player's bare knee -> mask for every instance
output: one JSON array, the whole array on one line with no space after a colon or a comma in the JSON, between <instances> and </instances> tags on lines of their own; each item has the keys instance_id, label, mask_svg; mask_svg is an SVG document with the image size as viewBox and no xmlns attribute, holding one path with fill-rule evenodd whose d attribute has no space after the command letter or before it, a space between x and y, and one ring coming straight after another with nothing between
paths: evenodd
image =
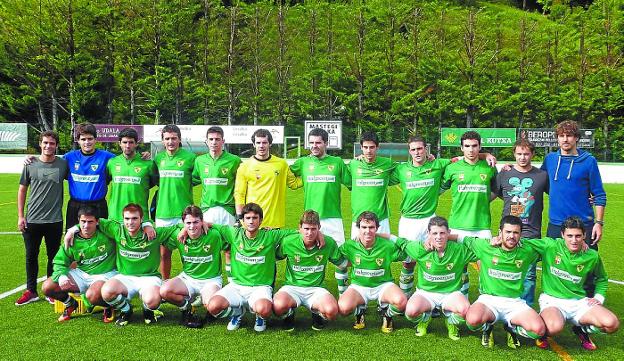
<instances>
[{"instance_id":1,"label":"player's bare knee","mask_svg":"<svg viewBox=\"0 0 624 361\"><path fill-rule=\"evenodd\" d=\"M613 316L611 317L605 318L602 323L602 325L601 329L606 333L612 333L616 332L619 328L620 323L617 317Z\"/></svg>"},{"instance_id":2,"label":"player's bare knee","mask_svg":"<svg viewBox=\"0 0 624 361\"><path fill-rule=\"evenodd\" d=\"M552 336L558 334L563 330L564 324L558 320L545 320L545 324L546 332L550 335Z\"/></svg>"},{"instance_id":3,"label":"player's bare knee","mask_svg":"<svg viewBox=\"0 0 624 361\"><path fill-rule=\"evenodd\" d=\"M339 312L338 305L336 302L330 302L322 304L319 308L319 310L325 317L326 318L330 320L335 320Z\"/></svg>"},{"instance_id":4,"label":"player's bare knee","mask_svg":"<svg viewBox=\"0 0 624 361\"><path fill-rule=\"evenodd\" d=\"M266 318L270 317L273 310L272 304L270 301L266 300L260 300L255 303L253 309L254 307L254 312L260 316L261 317L266 319Z\"/></svg>"},{"instance_id":5,"label":"player's bare knee","mask_svg":"<svg viewBox=\"0 0 624 361\"><path fill-rule=\"evenodd\" d=\"M207 310L208 308L208 312L214 316L218 315L221 312L228 307L229 307L229 304L226 299L220 296L214 296L209 300Z\"/></svg>"},{"instance_id":6,"label":"player's bare knee","mask_svg":"<svg viewBox=\"0 0 624 361\"><path fill-rule=\"evenodd\" d=\"M46 297L51 297L54 292L57 288L58 286L59 285L50 278L49 278L43 283L42 287L42 291Z\"/></svg>"}]
</instances>

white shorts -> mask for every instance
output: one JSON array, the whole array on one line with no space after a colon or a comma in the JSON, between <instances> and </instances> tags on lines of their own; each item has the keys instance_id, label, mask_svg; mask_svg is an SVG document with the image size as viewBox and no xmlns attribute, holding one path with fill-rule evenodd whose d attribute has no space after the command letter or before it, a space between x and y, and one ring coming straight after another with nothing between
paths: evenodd
<instances>
[{"instance_id":1,"label":"white shorts","mask_svg":"<svg viewBox=\"0 0 624 361\"><path fill-rule=\"evenodd\" d=\"M540 312L544 311L546 308L553 307L559 310L565 320L572 322L576 326L580 325L579 321L594 305L590 306L587 301L587 297L580 299L564 299L558 298L542 293L539 298Z\"/></svg>"},{"instance_id":2,"label":"white shorts","mask_svg":"<svg viewBox=\"0 0 624 361\"><path fill-rule=\"evenodd\" d=\"M347 290L351 288L358 292L365 302L365 305L372 301L376 301L380 305L384 306L381 301L381 298L386 289L395 284L392 282L387 282L375 287L368 287L352 284L348 286Z\"/></svg>"},{"instance_id":3,"label":"white shorts","mask_svg":"<svg viewBox=\"0 0 624 361\"><path fill-rule=\"evenodd\" d=\"M221 276L216 277L209 279L202 280L193 278L183 272L174 278L180 279L185 285L187 289L189 295L192 300L196 295L200 295L203 303L207 303L208 299L205 293L208 291L208 287L213 286L217 286L217 290L222 288L222 280Z\"/></svg>"},{"instance_id":4,"label":"white shorts","mask_svg":"<svg viewBox=\"0 0 624 361\"><path fill-rule=\"evenodd\" d=\"M159 287L162 285L162 281L160 277L156 276L135 276L118 274L111 278L120 281L126 288L128 293L127 298L130 299L134 297L138 293L140 297L144 291L149 287L155 286Z\"/></svg>"},{"instance_id":5,"label":"white shorts","mask_svg":"<svg viewBox=\"0 0 624 361\"><path fill-rule=\"evenodd\" d=\"M391 232L390 233L389 219L387 218L379 221L379 226L377 230L377 233L385 233L390 234ZM357 235L359 235L359 229L356 225L356 222L352 222L351 233L351 239L356 239Z\"/></svg>"},{"instance_id":6,"label":"white shorts","mask_svg":"<svg viewBox=\"0 0 624 361\"><path fill-rule=\"evenodd\" d=\"M343 222L341 218L330 218L326 219L320 219L321 229L322 233L331 237L335 240L338 246L342 245L345 241L345 236Z\"/></svg>"},{"instance_id":7,"label":"white shorts","mask_svg":"<svg viewBox=\"0 0 624 361\"><path fill-rule=\"evenodd\" d=\"M458 242L463 242L463 238L466 237L472 237L490 239L492 238L492 235L491 230L487 229L485 230L481 230L471 231L465 230L451 229L450 234L453 234L458 236Z\"/></svg>"},{"instance_id":8,"label":"white shorts","mask_svg":"<svg viewBox=\"0 0 624 361\"><path fill-rule=\"evenodd\" d=\"M203 221L221 225L226 225L233 226L236 220L234 216L228 212L222 207L216 206L206 209L208 210L203 210Z\"/></svg>"},{"instance_id":9,"label":"white shorts","mask_svg":"<svg viewBox=\"0 0 624 361\"><path fill-rule=\"evenodd\" d=\"M157 218L155 221L155 226L158 227L166 227L175 225L183 223L181 217L177 217L179 218Z\"/></svg>"},{"instance_id":10,"label":"white shorts","mask_svg":"<svg viewBox=\"0 0 624 361\"><path fill-rule=\"evenodd\" d=\"M272 302L272 286L248 286L238 285L233 282L228 284L216 293L214 294L224 297L228 302L232 308L237 308L246 306L251 310L253 306L258 300L266 299Z\"/></svg>"},{"instance_id":11,"label":"white shorts","mask_svg":"<svg viewBox=\"0 0 624 361\"><path fill-rule=\"evenodd\" d=\"M495 316L495 321L505 321L511 327L511 320L519 314L528 310L532 310L532 308L527 305L526 301L520 298L513 298L489 295L480 295L475 302L484 304Z\"/></svg>"},{"instance_id":12,"label":"white shorts","mask_svg":"<svg viewBox=\"0 0 624 361\"><path fill-rule=\"evenodd\" d=\"M453 297L457 295L461 296L467 299L467 297L459 291L455 291L450 293L445 293L431 292L419 289L417 289L415 293L411 296L412 298L416 296L421 296L427 300L431 305L432 310L437 307L442 308L440 309L445 309L447 305L447 301L453 296Z\"/></svg>"},{"instance_id":13,"label":"white shorts","mask_svg":"<svg viewBox=\"0 0 624 361\"><path fill-rule=\"evenodd\" d=\"M289 285L283 285L276 294L277 296L280 292L284 292L294 299L297 305L296 307L303 306L312 312L312 306L322 297L326 295L332 295L325 288L319 287L304 287Z\"/></svg>"},{"instance_id":14,"label":"white shorts","mask_svg":"<svg viewBox=\"0 0 624 361\"><path fill-rule=\"evenodd\" d=\"M78 287L81 294L84 294L87 290L94 282L101 281L107 281L119 273L115 270L102 274L91 275L77 268L75 269L70 269L68 275L74 282Z\"/></svg>"},{"instance_id":15,"label":"white shorts","mask_svg":"<svg viewBox=\"0 0 624 361\"><path fill-rule=\"evenodd\" d=\"M399 221L398 232L399 237L414 241L423 241L427 239L428 233L428 225L431 218L435 217L435 214L429 217L417 219L415 218L411 218L401 217Z\"/></svg>"}]
</instances>

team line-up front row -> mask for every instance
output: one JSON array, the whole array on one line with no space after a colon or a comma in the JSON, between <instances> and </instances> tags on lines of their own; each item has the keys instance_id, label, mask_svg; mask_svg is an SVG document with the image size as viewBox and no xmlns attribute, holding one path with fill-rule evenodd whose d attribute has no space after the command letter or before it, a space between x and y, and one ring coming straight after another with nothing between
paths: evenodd
<instances>
[{"instance_id":1,"label":"team line-up front row","mask_svg":"<svg viewBox=\"0 0 624 361\"><path fill-rule=\"evenodd\" d=\"M571 322L579 334L612 333L619 328L618 318L604 306L608 279L598 252L584 246L585 231L582 219L570 216L561 227L561 238L520 239L522 222L516 215L502 217L498 235L492 239L450 236L447 220L437 216L429 219L427 239L411 241L388 234L377 233L380 219L372 212L364 211L356 219L357 235L340 245L330 236L322 234L318 213L309 209L301 216L298 230L274 230L261 228L264 210L255 203L247 203L242 210L242 227L204 223L201 208L190 205L183 210L181 225L154 228L144 218L142 206L129 204L123 208L123 222L99 218L94 209L88 206L78 209L78 226L70 228L65 235L65 244L54 257L53 274L43 285L44 294L65 303L65 309L58 321L68 321L79 304L68 293L80 293L88 309L97 305L105 307L104 321L112 322L112 309L119 311L115 323L124 327L130 320L133 313L130 301L137 293L142 301L145 324L155 323L162 314L158 309L163 300L179 307L182 313L182 323L188 327L201 327L204 321L214 318L231 318L226 328L232 331L238 329L245 311L252 311L256 316L254 330L265 331L267 319L273 314L283 320L284 330L293 331L295 310L302 305L312 312L312 329L322 330L328 320L355 314L355 329L364 329L366 308L370 301L377 301L382 318L382 332L393 332L393 317L404 314L407 319L417 324L417 336L424 336L436 310L445 318L449 339L458 340L460 326L465 324L469 330L482 332L482 345L493 347L492 329L495 321L502 321L507 332L507 344L514 348L520 346L518 335L534 339L539 347L547 347L547 337L560 333L566 322ZM539 314L522 299L523 283L530 266L542 259L543 275ZM417 289L410 298L393 282L391 263L405 260L417 263ZM161 245L179 252L183 272L163 283L159 271ZM335 265L337 277L342 277L348 268L350 284L337 300L324 286L328 261ZM479 297L472 305L462 290L467 264L479 261ZM222 253L225 249L231 252L231 281L222 287ZM273 295L276 271L276 260L286 259L285 279L282 287ZM595 275L595 297L587 298L583 286L589 274ZM205 319L199 318L191 304L199 299L208 312Z\"/></svg>"}]
</instances>

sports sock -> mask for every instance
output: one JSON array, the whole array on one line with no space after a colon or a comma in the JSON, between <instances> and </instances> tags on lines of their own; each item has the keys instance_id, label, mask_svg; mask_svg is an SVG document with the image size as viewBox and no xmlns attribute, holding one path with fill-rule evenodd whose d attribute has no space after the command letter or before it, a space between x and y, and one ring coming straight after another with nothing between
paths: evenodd
<instances>
[{"instance_id":1,"label":"sports sock","mask_svg":"<svg viewBox=\"0 0 624 361\"><path fill-rule=\"evenodd\" d=\"M447 320L449 324L458 325L465 323L465 319L459 315L454 313L449 313L451 314L447 316Z\"/></svg>"},{"instance_id":2,"label":"sports sock","mask_svg":"<svg viewBox=\"0 0 624 361\"><path fill-rule=\"evenodd\" d=\"M491 323L485 322L487 323L480 324L473 326L467 323L466 324L469 330L474 331L472 332L480 331L484 331L491 326L492 326L492 323Z\"/></svg>"},{"instance_id":3,"label":"sports sock","mask_svg":"<svg viewBox=\"0 0 624 361\"><path fill-rule=\"evenodd\" d=\"M425 312L413 318L406 315L406 318L410 321L417 324L423 322L427 322L431 317L431 312Z\"/></svg>"},{"instance_id":4,"label":"sports sock","mask_svg":"<svg viewBox=\"0 0 624 361\"><path fill-rule=\"evenodd\" d=\"M362 314L366 312L367 306L365 305L357 305L354 311L354 315L356 316Z\"/></svg>"},{"instance_id":5,"label":"sports sock","mask_svg":"<svg viewBox=\"0 0 624 361\"><path fill-rule=\"evenodd\" d=\"M348 278L347 271L346 269L338 269L338 267L335 271L335 278L336 278L339 295L341 295L346 291L347 287L347 282Z\"/></svg>"},{"instance_id":6,"label":"sports sock","mask_svg":"<svg viewBox=\"0 0 624 361\"><path fill-rule=\"evenodd\" d=\"M111 307L125 313L129 311L130 309L130 305L126 297L120 294L112 300L110 301L106 301Z\"/></svg>"},{"instance_id":7,"label":"sports sock","mask_svg":"<svg viewBox=\"0 0 624 361\"><path fill-rule=\"evenodd\" d=\"M289 309L286 313L281 316L277 317L280 319L284 319L288 317L294 313L294 309L293 308L289 308Z\"/></svg>"},{"instance_id":8,"label":"sports sock","mask_svg":"<svg viewBox=\"0 0 624 361\"><path fill-rule=\"evenodd\" d=\"M389 307L387 307L385 314L386 317L393 317L397 315L401 315L402 313L397 307L391 304Z\"/></svg>"},{"instance_id":9,"label":"sports sock","mask_svg":"<svg viewBox=\"0 0 624 361\"><path fill-rule=\"evenodd\" d=\"M86 309L89 309L94 307L90 302L87 297L83 294L82 293L81 298L82 302Z\"/></svg>"},{"instance_id":10,"label":"sports sock","mask_svg":"<svg viewBox=\"0 0 624 361\"><path fill-rule=\"evenodd\" d=\"M183 301L183 304L180 306L179 307L180 310L185 311L190 307L190 303L189 301L190 299L185 297Z\"/></svg>"},{"instance_id":11,"label":"sports sock","mask_svg":"<svg viewBox=\"0 0 624 361\"><path fill-rule=\"evenodd\" d=\"M604 333L600 329L593 325L582 325L581 328L585 333L590 334L597 334Z\"/></svg>"},{"instance_id":12,"label":"sports sock","mask_svg":"<svg viewBox=\"0 0 624 361\"><path fill-rule=\"evenodd\" d=\"M399 279L399 286L402 291L408 296L411 292L412 288L414 284L414 269L406 267L406 263L403 263Z\"/></svg>"},{"instance_id":13,"label":"sports sock","mask_svg":"<svg viewBox=\"0 0 624 361\"><path fill-rule=\"evenodd\" d=\"M72 297L68 295L66 300L62 303L66 306L70 306L72 302Z\"/></svg>"},{"instance_id":14,"label":"sports sock","mask_svg":"<svg viewBox=\"0 0 624 361\"><path fill-rule=\"evenodd\" d=\"M512 329L515 333L526 338L537 339L541 338L540 337L539 335L533 332L529 331L522 327L518 325L514 325Z\"/></svg>"},{"instance_id":15,"label":"sports sock","mask_svg":"<svg viewBox=\"0 0 624 361\"><path fill-rule=\"evenodd\" d=\"M160 305L154 309L152 309L149 307L144 303L143 302L142 306L144 310L153 311L154 311L158 310Z\"/></svg>"}]
</instances>

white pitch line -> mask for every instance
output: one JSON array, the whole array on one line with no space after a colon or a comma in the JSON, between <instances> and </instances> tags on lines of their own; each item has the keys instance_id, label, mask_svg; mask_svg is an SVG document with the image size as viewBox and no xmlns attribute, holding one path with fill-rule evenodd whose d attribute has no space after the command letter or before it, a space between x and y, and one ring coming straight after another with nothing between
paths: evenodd
<instances>
[{"instance_id":1,"label":"white pitch line","mask_svg":"<svg viewBox=\"0 0 624 361\"><path fill-rule=\"evenodd\" d=\"M620 285L624 285L624 281L615 280L611 279L608 279L608 283L609 282ZM543 269L540 267L536 267L538 268L536 269L541 271Z\"/></svg>"},{"instance_id":2,"label":"white pitch line","mask_svg":"<svg viewBox=\"0 0 624 361\"><path fill-rule=\"evenodd\" d=\"M17 235L21 234L21 232L0 232L0 235Z\"/></svg>"},{"instance_id":3,"label":"white pitch line","mask_svg":"<svg viewBox=\"0 0 624 361\"><path fill-rule=\"evenodd\" d=\"M9 296L19 292L26 289L26 284L25 284L6 292L0 294L0 299L3 299ZM47 277L45 276L43 276L37 279L37 283L43 282Z\"/></svg>"}]
</instances>

